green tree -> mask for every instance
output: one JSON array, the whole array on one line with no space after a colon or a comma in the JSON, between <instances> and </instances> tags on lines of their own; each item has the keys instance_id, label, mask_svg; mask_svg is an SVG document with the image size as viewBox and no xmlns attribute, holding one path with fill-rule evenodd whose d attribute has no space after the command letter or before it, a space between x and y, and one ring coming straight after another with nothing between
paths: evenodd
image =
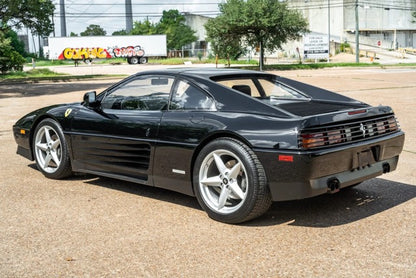
<instances>
[{"instance_id":1,"label":"green tree","mask_svg":"<svg viewBox=\"0 0 416 278\"><path fill-rule=\"evenodd\" d=\"M308 24L306 20L299 11L288 9L287 3L274 0L228 0L218 5L221 13L217 18L211 19L206 26L207 32L214 46L222 48L228 44L220 43L223 41L230 42L234 41L254 47L259 47L260 51L260 69L262 69L264 58L264 51L274 51L280 48L286 41L297 39L303 34L308 32ZM223 30L216 30L216 26L220 26ZM214 40L215 35L219 36Z\"/></svg>"},{"instance_id":2,"label":"green tree","mask_svg":"<svg viewBox=\"0 0 416 278\"><path fill-rule=\"evenodd\" d=\"M167 38L167 45L168 49L181 49L185 45L193 42L197 39L194 31L190 27L185 24L185 17L180 14L178 10L167 10L169 11L164 11L159 23L156 26L156 34L166 34Z\"/></svg>"},{"instance_id":3,"label":"green tree","mask_svg":"<svg viewBox=\"0 0 416 278\"><path fill-rule=\"evenodd\" d=\"M53 26L52 17L55 7L51 0L0 0L0 29L4 31L12 27L19 28L25 26L38 35L45 36L49 35L53 30Z\"/></svg>"},{"instance_id":4,"label":"green tree","mask_svg":"<svg viewBox=\"0 0 416 278\"><path fill-rule=\"evenodd\" d=\"M5 38L9 38L10 40L10 44L14 50L15 50L20 54L23 56L26 56L27 54L25 50L25 46L24 42L20 40L16 32L12 30L7 30L9 31L5 32Z\"/></svg>"},{"instance_id":5,"label":"green tree","mask_svg":"<svg viewBox=\"0 0 416 278\"><path fill-rule=\"evenodd\" d=\"M127 30L121 30L117 31L115 31L111 34L114 36L121 35L128 35L126 31Z\"/></svg>"},{"instance_id":6,"label":"green tree","mask_svg":"<svg viewBox=\"0 0 416 278\"><path fill-rule=\"evenodd\" d=\"M17 70L21 71L23 67L25 60L16 50L14 50L11 44L11 38L6 38L3 32L1 30L0 33L0 72L3 74L11 70Z\"/></svg>"},{"instance_id":7,"label":"green tree","mask_svg":"<svg viewBox=\"0 0 416 278\"><path fill-rule=\"evenodd\" d=\"M70 32L70 37L75 37L79 35L73 32Z\"/></svg>"},{"instance_id":8,"label":"green tree","mask_svg":"<svg viewBox=\"0 0 416 278\"><path fill-rule=\"evenodd\" d=\"M156 28L156 24L152 23L147 19L142 22L143 21L136 21L135 20L134 25L130 33L132 35L147 35L156 34L157 32Z\"/></svg>"},{"instance_id":9,"label":"green tree","mask_svg":"<svg viewBox=\"0 0 416 278\"><path fill-rule=\"evenodd\" d=\"M86 28L87 29L79 34L82 36L104 36L106 35L106 31L101 27L99 25L91 24Z\"/></svg>"},{"instance_id":10,"label":"green tree","mask_svg":"<svg viewBox=\"0 0 416 278\"><path fill-rule=\"evenodd\" d=\"M416 11L414 12L412 12L412 16L413 18L411 22L414 23L416 23Z\"/></svg>"},{"instance_id":11,"label":"green tree","mask_svg":"<svg viewBox=\"0 0 416 278\"><path fill-rule=\"evenodd\" d=\"M211 42L214 53L218 55L219 57L224 58L230 57L230 58L235 60L239 58L240 55L246 51L246 49L240 41L240 37L234 33L229 31L224 23L223 25L224 18L219 18L216 20L209 20L205 25L207 33L207 40Z\"/></svg>"}]
</instances>

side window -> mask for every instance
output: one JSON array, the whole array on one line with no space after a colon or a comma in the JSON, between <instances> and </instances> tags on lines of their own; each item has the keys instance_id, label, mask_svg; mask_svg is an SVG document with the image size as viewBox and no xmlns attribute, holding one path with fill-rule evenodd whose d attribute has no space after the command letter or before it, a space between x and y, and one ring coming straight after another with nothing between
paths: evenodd
<instances>
[{"instance_id":1,"label":"side window","mask_svg":"<svg viewBox=\"0 0 416 278\"><path fill-rule=\"evenodd\" d=\"M209 110L213 109L214 103L212 99L203 92L194 86L184 81L179 81L175 91L172 97L171 105L169 106L170 110Z\"/></svg>"},{"instance_id":2,"label":"side window","mask_svg":"<svg viewBox=\"0 0 416 278\"><path fill-rule=\"evenodd\" d=\"M262 79L258 79L258 80L263 88L266 95L266 97L272 97L288 99L298 98L303 99L306 97L304 96L292 89L277 82L270 80Z\"/></svg>"},{"instance_id":3,"label":"side window","mask_svg":"<svg viewBox=\"0 0 416 278\"><path fill-rule=\"evenodd\" d=\"M101 103L103 109L130 110L160 110L165 108L168 103L170 92L174 79L170 77L162 76L143 76L125 83L115 89L105 96Z\"/></svg>"}]
</instances>

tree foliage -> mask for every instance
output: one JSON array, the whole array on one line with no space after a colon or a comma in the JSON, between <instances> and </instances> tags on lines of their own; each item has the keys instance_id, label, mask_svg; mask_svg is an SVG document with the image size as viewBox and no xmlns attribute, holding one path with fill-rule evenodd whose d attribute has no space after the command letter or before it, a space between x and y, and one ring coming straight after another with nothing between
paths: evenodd
<instances>
[{"instance_id":1,"label":"tree foliage","mask_svg":"<svg viewBox=\"0 0 416 278\"><path fill-rule=\"evenodd\" d=\"M124 30L115 31L111 34L114 36L127 35L128 35L127 31L123 29Z\"/></svg>"},{"instance_id":2,"label":"tree foliage","mask_svg":"<svg viewBox=\"0 0 416 278\"><path fill-rule=\"evenodd\" d=\"M240 36L232 32L229 32L224 26L226 23L224 18L218 16L218 20L209 20L205 25L207 32L207 40L211 42L212 47L215 54L222 58L230 57L234 60L238 59L241 54L245 52L245 48L240 41Z\"/></svg>"},{"instance_id":3,"label":"tree foliage","mask_svg":"<svg viewBox=\"0 0 416 278\"><path fill-rule=\"evenodd\" d=\"M55 7L51 0L0 0L0 28L4 31L11 27L20 28L24 26L28 28L36 34L43 36L48 36L53 30L53 26L52 17Z\"/></svg>"},{"instance_id":4,"label":"tree foliage","mask_svg":"<svg viewBox=\"0 0 416 278\"><path fill-rule=\"evenodd\" d=\"M159 23L156 27L157 31L161 34L166 34L167 38L167 45L168 49L181 49L185 45L193 42L197 39L194 31L190 27L185 24L185 17L180 14L178 10L167 10L169 11L164 11Z\"/></svg>"},{"instance_id":5,"label":"tree foliage","mask_svg":"<svg viewBox=\"0 0 416 278\"><path fill-rule=\"evenodd\" d=\"M253 47L260 47L260 61L262 64L264 50L272 52L280 48L283 44L289 40L297 39L304 33L308 32L308 24L299 11L289 9L286 2L281 2L274 0L228 0L218 5L221 13L217 18L212 19L205 25L209 39L214 46L214 50L226 52L225 47L233 45L247 45Z\"/></svg>"},{"instance_id":6,"label":"tree foliage","mask_svg":"<svg viewBox=\"0 0 416 278\"><path fill-rule=\"evenodd\" d=\"M106 32L101 26L93 24L90 24L86 29L86 30L80 33L80 36L105 36L106 34Z\"/></svg>"},{"instance_id":7,"label":"tree foliage","mask_svg":"<svg viewBox=\"0 0 416 278\"><path fill-rule=\"evenodd\" d=\"M185 24L185 17L176 10L169 10L167 11L163 11L163 15L158 23L152 23L147 19L143 21L136 21L130 34L135 35L166 34L167 38L167 49L175 49L179 50L185 45L193 42L197 39L194 31L190 27Z\"/></svg>"},{"instance_id":8,"label":"tree foliage","mask_svg":"<svg viewBox=\"0 0 416 278\"><path fill-rule=\"evenodd\" d=\"M23 67L25 60L16 50L14 50L11 44L11 38L6 38L4 33L0 30L0 72L3 74L11 70L17 70L21 71Z\"/></svg>"},{"instance_id":9,"label":"tree foliage","mask_svg":"<svg viewBox=\"0 0 416 278\"><path fill-rule=\"evenodd\" d=\"M156 24L152 23L147 19L142 22L143 21L136 21L135 20L134 25L130 33L132 35L147 35L156 34L157 32L156 28Z\"/></svg>"},{"instance_id":10,"label":"tree foliage","mask_svg":"<svg viewBox=\"0 0 416 278\"><path fill-rule=\"evenodd\" d=\"M20 40L16 32L12 30L7 30L9 31L5 32L5 38L9 38L11 47L23 56L26 56L27 54L25 50L25 46L24 42Z\"/></svg>"}]
</instances>

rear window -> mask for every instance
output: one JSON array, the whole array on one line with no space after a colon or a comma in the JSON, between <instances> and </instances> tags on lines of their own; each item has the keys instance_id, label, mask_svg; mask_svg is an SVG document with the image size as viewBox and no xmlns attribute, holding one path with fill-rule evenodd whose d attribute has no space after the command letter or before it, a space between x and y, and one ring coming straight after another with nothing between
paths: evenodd
<instances>
[{"instance_id":1,"label":"rear window","mask_svg":"<svg viewBox=\"0 0 416 278\"><path fill-rule=\"evenodd\" d=\"M216 82L233 89L241 92L245 94L256 98L272 100L278 99L291 100L307 100L310 98L292 88L273 79L260 78L246 77L238 77L236 78L229 78L221 80L215 80Z\"/></svg>"}]
</instances>

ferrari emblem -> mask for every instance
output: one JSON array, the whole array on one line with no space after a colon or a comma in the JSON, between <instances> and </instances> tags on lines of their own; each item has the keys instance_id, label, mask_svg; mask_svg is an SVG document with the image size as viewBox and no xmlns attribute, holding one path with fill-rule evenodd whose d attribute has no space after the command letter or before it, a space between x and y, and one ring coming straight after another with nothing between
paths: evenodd
<instances>
[{"instance_id":1,"label":"ferrari emblem","mask_svg":"<svg viewBox=\"0 0 416 278\"><path fill-rule=\"evenodd\" d=\"M363 124L361 122L360 127L360 131L362 132L362 136L365 137L365 128Z\"/></svg>"},{"instance_id":2,"label":"ferrari emblem","mask_svg":"<svg viewBox=\"0 0 416 278\"><path fill-rule=\"evenodd\" d=\"M69 110L68 108L65 112L65 117L68 117L72 111L73 110L69 108Z\"/></svg>"}]
</instances>

